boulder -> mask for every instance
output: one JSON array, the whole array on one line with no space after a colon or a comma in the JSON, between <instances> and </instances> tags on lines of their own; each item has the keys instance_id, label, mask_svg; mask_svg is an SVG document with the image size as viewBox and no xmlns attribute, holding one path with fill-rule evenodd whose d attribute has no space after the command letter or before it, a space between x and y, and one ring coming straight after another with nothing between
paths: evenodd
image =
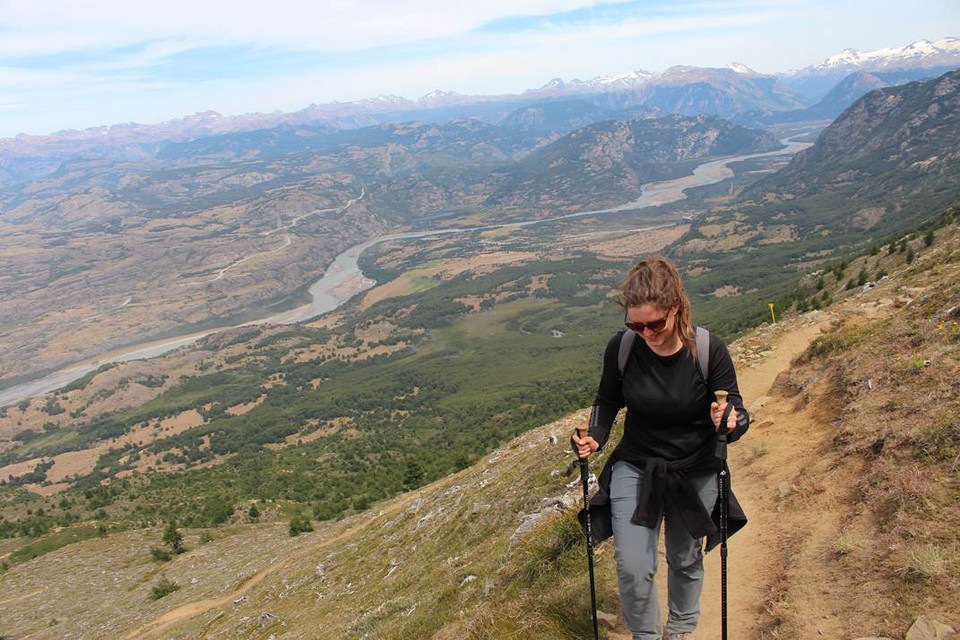
<instances>
[{"instance_id":1,"label":"boulder","mask_svg":"<svg viewBox=\"0 0 960 640\"><path fill-rule=\"evenodd\" d=\"M906 640L945 640L949 638L954 638L956 633L953 628L945 624L939 622L928 616L924 615L919 617L911 627L907 633Z\"/></svg>"}]
</instances>

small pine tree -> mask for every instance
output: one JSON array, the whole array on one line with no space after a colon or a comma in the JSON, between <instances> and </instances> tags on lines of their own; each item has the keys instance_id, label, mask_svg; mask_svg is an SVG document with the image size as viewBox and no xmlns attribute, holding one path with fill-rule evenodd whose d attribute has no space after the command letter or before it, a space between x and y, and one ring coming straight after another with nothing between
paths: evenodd
<instances>
[{"instance_id":1,"label":"small pine tree","mask_svg":"<svg viewBox=\"0 0 960 640\"><path fill-rule=\"evenodd\" d=\"M852 279L849 279L845 287L846 290L851 290L855 288L857 286L855 281L851 278Z\"/></svg>"},{"instance_id":2,"label":"small pine tree","mask_svg":"<svg viewBox=\"0 0 960 640\"><path fill-rule=\"evenodd\" d=\"M931 229L924 235L924 240L925 246L930 247L933 243L935 238L933 229Z\"/></svg>"},{"instance_id":3,"label":"small pine tree","mask_svg":"<svg viewBox=\"0 0 960 640\"><path fill-rule=\"evenodd\" d=\"M248 516L253 520L257 520L261 514L259 510L256 505L257 504L252 504L248 511Z\"/></svg>"},{"instance_id":4,"label":"small pine tree","mask_svg":"<svg viewBox=\"0 0 960 640\"><path fill-rule=\"evenodd\" d=\"M879 251L879 247L877 245L873 245L870 250L870 256L874 256L878 255Z\"/></svg>"},{"instance_id":5,"label":"small pine tree","mask_svg":"<svg viewBox=\"0 0 960 640\"><path fill-rule=\"evenodd\" d=\"M816 288L818 292L824 289L825 285L825 281L823 277L821 276L818 280L816 284Z\"/></svg>"},{"instance_id":6,"label":"small pine tree","mask_svg":"<svg viewBox=\"0 0 960 640\"><path fill-rule=\"evenodd\" d=\"M170 521L168 524L163 536L163 543L169 545L172 551L177 555L184 553L186 550L183 544L183 536L177 529L174 522Z\"/></svg>"},{"instance_id":7,"label":"small pine tree","mask_svg":"<svg viewBox=\"0 0 960 640\"><path fill-rule=\"evenodd\" d=\"M425 471L422 465L418 460L413 459L407 461L403 482L403 489L410 490L419 487L423 483L425 476Z\"/></svg>"},{"instance_id":8,"label":"small pine tree","mask_svg":"<svg viewBox=\"0 0 960 640\"><path fill-rule=\"evenodd\" d=\"M864 286L868 280L868 276L866 268L862 268L860 272L859 272L857 284L860 286Z\"/></svg>"},{"instance_id":9,"label":"small pine tree","mask_svg":"<svg viewBox=\"0 0 960 640\"><path fill-rule=\"evenodd\" d=\"M911 246L907 251L906 258L907 264L912 263L915 258L915 254L913 249Z\"/></svg>"}]
</instances>

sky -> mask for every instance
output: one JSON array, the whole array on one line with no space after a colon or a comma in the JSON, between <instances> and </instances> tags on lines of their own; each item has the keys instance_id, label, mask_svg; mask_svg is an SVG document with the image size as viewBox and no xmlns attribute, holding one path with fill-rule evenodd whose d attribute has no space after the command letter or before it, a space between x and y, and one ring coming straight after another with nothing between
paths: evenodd
<instances>
[{"instance_id":1,"label":"sky","mask_svg":"<svg viewBox=\"0 0 960 640\"><path fill-rule=\"evenodd\" d=\"M901 0L643 0L611 2L586 0L274 0L254 2L243 0L0 0L0 138L127 122L153 123L212 109L226 116L252 112L295 111L312 104L357 100L389 93L415 99L437 89L468 94L518 93L558 77L568 81L640 70L659 72L677 64L717 67L736 61L768 74L812 65L847 48L870 50L960 35L960 1L930 0L914 3Z\"/></svg>"}]
</instances>

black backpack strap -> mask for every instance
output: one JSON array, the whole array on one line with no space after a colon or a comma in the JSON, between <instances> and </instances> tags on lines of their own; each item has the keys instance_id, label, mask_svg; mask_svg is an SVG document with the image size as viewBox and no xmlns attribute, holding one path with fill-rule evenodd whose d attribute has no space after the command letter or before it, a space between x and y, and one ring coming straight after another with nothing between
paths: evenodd
<instances>
[{"instance_id":1,"label":"black backpack strap","mask_svg":"<svg viewBox=\"0 0 960 640\"><path fill-rule=\"evenodd\" d=\"M696 326L696 348L697 356L696 360L698 372L704 383L709 387L708 378L709 380L709 350L710 336L709 331L702 327Z\"/></svg>"},{"instance_id":2,"label":"black backpack strap","mask_svg":"<svg viewBox=\"0 0 960 640\"><path fill-rule=\"evenodd\" d=\"M621 381L623 379L624 371L634 344L637 334L635 331L628 329L622 334L618 356L618 369Z\"/></svg>"}]
</instances>

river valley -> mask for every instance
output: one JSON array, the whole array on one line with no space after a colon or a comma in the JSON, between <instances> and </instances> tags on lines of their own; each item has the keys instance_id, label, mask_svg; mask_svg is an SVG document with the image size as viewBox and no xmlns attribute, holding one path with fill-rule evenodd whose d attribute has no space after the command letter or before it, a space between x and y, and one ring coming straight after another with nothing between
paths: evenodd
<instances>
[{"instance_id":1,"label":"river valley","mask_svg":"<svg viewBox=\"0 0 960 640\"><path fill-rule=\"evenodd\" d=\"M789 138L784 140L785 148L772 152L756 153L711 160L696 167L691 175L644 185L642 196L636 200L614 207L525 221L460 228L441 228L384 235L351 247L336 257L325 273L309 290L311 302L297 308L263 317L243 324L226 326L186 334L163 340L147 341L101 354L70 365L38 379L0 390L0 406L6 406L60 388L108 363L150 358L193 343L206 336L228 329L255 324L289 324L306 321L334 310L356 295L374 286L377 282L364 276L358 263L364 251L383 242L524 227L570 219L640 210L683 200L688 189L710 185L731 178L734 174L730 164L763 157L791 156L812 145ZM651 222L649 229L663 227Z\"/></svg>"}]
</instances>

